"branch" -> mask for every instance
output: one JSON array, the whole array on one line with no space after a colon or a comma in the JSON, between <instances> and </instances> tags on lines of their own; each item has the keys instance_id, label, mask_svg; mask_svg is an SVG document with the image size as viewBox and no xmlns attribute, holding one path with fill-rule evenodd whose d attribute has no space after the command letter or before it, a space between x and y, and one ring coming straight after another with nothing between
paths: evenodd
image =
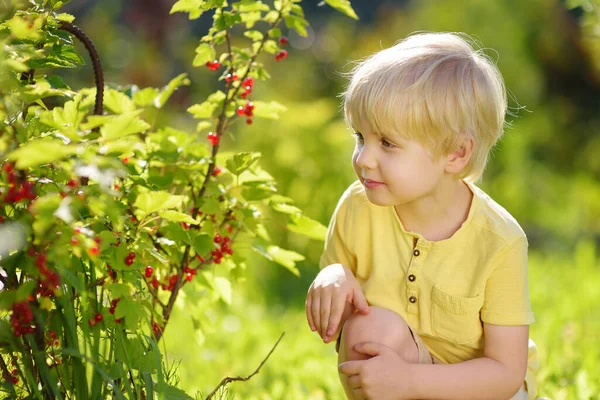
<instances>
[{"instance_id":1,"label":"branch","mask_svg":"<svg viewBox=\"0 0 600 400\"><path fill-rule=\"evenodd\" d=\"M283 332L271 350L255 371L250 375L246 377L228 377L224 378L214 390L208 396L205 400L210 400L216 393L221 387L223 387L229 383L235 381L246 381L248 380L258 373L260 369L265 363L273 352L283 337L286 332Z\"/></svg>"}]
</instances>

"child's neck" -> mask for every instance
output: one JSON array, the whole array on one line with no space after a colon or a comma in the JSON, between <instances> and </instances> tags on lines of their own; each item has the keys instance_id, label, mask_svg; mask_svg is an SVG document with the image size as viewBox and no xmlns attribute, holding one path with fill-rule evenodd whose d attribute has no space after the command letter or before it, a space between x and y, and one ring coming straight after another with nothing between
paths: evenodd
<instances>
[{"instance_id":1,"label":"child's neck","mask_svg":"<svg viewBox=\"0 0 600 400\"><path fill-rule=\"evenodd\" d=\"M460 180L449 179L444 181L432 192L410 203L395 206L396 211L406 231L419 233L426 239L432 241L438 241L450 238L460 228L467 218L470 210L473 194L467 185Z\"/></svg>"}]
</instances>

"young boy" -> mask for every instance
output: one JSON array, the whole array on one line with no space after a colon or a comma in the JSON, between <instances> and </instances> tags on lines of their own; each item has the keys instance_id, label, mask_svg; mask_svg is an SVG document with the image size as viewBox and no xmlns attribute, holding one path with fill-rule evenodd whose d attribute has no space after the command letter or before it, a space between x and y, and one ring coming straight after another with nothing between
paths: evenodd
<instances>
[{"instance_id":1,"label":"young boy","mask_svg":"<svg viewBox=\"0 0 600 400\"><path fill-rule=\"evenodd\" d=\"M344 94L344 115L357 140L352 162L358 178L342 196L331 219L319 273L309 289L306 303L307 319L312 331L317 331L326 343L337 341L340 379L348 399L400 400L405 399L535 399L536 391L535 372L537 363L534 343L528 339L530 325L535 321L529 302L527 267L528 244L525 233L510 214L475 185L483 173L489 152L502 135L507 107L506 93L500 72L481 50L474 50L462 35L447 33L414 34L403 41L364 60L350 74L350 82Z\"/></svg>"}]
</instances>

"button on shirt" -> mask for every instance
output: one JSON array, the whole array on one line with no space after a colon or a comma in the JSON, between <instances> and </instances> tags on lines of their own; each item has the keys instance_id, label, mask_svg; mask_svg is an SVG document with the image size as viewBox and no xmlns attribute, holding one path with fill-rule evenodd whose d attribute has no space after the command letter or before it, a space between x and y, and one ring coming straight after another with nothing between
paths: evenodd
<instances>
[{"instance_id":1,"label":"button on shirt","mask_svg":"<svg viewBox=\"0 0 600 400\"><path fill-rule=\"evenodd\" d=\"M525 234L515 219L505 210L474 184L464 181L474 194L468 216L460 228L450 238L435 242L427 240L419 233L406 231L393 206L378 206L369 202L360 181L356 181L343 194L330 221L324 252L320 261L320 269L338 262L349 268L359 282L369 304L390 309L398 313L422 338L431 354L445 363L455 363L483 356L484 344L482 322L499 325L529 325L535 321L530 306L527 273L527 240ZM526 379L530 397L535 394L535 345L530 341L529 365Z\"/></svg>"}]
</instances>

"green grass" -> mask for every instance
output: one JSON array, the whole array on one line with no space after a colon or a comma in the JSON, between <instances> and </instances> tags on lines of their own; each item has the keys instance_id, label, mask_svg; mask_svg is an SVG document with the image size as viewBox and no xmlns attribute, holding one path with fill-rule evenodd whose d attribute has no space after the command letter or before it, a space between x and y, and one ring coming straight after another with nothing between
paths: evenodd
<instances>
[{"instance_id":1,"label":"green grass","mask_svg":"<svg viewBox=\"0 0 600 400\"><path fill-rule=\"evenodd\" d=\"M288 309L276 304L268 305L248 304L247 297L237 292L232 307L221 307L208 315L214 322L215 332L204 332L206 342L198 341L189 319L180 309L176 314L176 319L167 331L166 338L170 361L181 359L180 379L182 388L192 395L199 389L208 394L224 376L246 376L252 373L268 353L282 332L286 331L284 338L259 373L246 382L234 382L229 385L229 398L249 400L260 399L343 399L343 393L337 377L336 354L333 345L324 345L306 325L303 304ZM531 328L530 335L538 346L540 363L538 396L547 396L554 400L571 399L600 399L600 268L593 244L582 242L573 255L563 256L552 254L530 254L530 287L536 322Z\"/></svg>"}]
</instances>

